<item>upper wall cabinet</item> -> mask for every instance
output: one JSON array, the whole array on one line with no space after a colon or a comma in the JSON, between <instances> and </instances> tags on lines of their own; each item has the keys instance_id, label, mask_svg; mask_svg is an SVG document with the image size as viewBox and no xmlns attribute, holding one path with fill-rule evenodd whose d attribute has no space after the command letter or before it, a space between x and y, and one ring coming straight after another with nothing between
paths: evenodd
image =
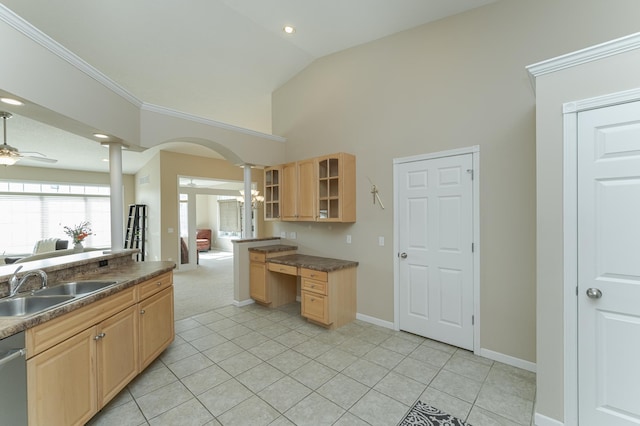
<instances>
[{"instance_id":1,"label":"upper wall cabinet","mask_svg":"<svg viewBox=\"0 0 640 426\"><path fill-rule=\"evenodd\" d=\"M355 167L355 156L344 153L339 153L316 159L317 167L317 221L343 222L356 222Z\"/></svg>"},{"instance_id":2,"label":"upper wall cabinet","mask_svg":"<svg viewBox=\"0 0 640 426\"><path fill-rule=\"evenodd\" d=\"M338 153L330 155L303 160L265 169L265 220L279 219L274 213L274 208L279 210L280 214L279 220L287 221L356 222L355 167L355 156L344 153ZM278 170L279 184L278 190L280 197L277 206L266 204L274 189L274 170Z\"/></svg>"},{"instance_id":3,"label":"upper wall cabinet","mask_svg":"<svg viewBox=\"0 0 640 426\"><path fill-rule=\"evenodd\" d=\"M264 220L280 220L280 192L281 190L280 185L282 169L280 166L273 167L265 168L264 185L264 195L265 199L264 204Z\"/></svg>"},{"instance_id":4,"label":"upper wall cabinet","mask_svg":"<svg viewBox=\"0 0 640 426\"><path fill-rule=\"evenodd\" d=\"M315 159L309 159L286 164L282 166L282 199L281 203L282 214L281 219L285 221L316 221L316 164Z\"/></svg>"}]
</instances>

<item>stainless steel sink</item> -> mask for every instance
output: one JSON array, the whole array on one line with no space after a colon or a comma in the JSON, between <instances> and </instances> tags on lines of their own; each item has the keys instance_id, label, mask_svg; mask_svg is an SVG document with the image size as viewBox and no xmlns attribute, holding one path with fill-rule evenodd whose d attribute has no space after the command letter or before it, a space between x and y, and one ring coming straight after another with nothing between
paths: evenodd
<instances>
[{"instance_id":1,"label":"stainless steel sink","mask_svg":"<svg viewBox=\"0 0 640 426\"><path fill-rule=\"evenodd\" d=\"M0 300L0 316L8 317L25 316L44 311L55 306L67 302L75 297L71 295L45 296L36 296L30 295Z\"/></svg>"},{"instance_id":2,"label":"stainless steel sink","mask_svg":"<svg viewBox=\"0 0 640 426\"><path fill-rule=\"evenodd\" d=\"M77 281L61 284L35 291L34 294L39 296L46 295L69 295L73 296L82 295L94 292L116 283L116 281L100 280L89 280L85 281Z\"/></svg>"}]
</instances>

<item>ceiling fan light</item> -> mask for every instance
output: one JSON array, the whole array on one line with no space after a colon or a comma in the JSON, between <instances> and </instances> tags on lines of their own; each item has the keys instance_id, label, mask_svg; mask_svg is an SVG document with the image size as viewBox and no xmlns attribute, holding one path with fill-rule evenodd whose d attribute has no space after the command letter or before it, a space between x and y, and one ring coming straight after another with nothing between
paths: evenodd
<instances>
[{"instance_id":1,"label":"ceiling fan light","mask_svg":"<svg viewBox=\"0 0 640 426\"><path fill-rule=\"evenodd\" d=\"M109 139L109 136L104 134L98 133L94 133L93 136L99 139Z\"/></svg>"},{"instance_id":2,"label":"ceiling fan light","mask_svg":"<svg viewBox=\"0 0 640 426\"><path fill-rule=\"evenodd\" d=\"M0 158L0 165L8 166L13 165L19 160L19 157L16 157L8 155L1 155Z\"/></svg>"}]
</instances>

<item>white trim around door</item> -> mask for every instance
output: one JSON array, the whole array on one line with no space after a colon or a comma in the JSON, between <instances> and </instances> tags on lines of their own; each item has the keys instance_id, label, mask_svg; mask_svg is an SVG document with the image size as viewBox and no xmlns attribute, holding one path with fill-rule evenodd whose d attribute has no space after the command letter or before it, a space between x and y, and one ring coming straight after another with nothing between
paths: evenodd
<instances>
[{"instance_id":1,"label":"white trim around door","mask_svg":"<svg viewBox=\"0 0 640 426\"><path fill-rule=\"evenodd\" d=\"M577 270L578 266L578 196L577 179L578 165L577 161L578 147L578 113L597 108L602 108L629 102L640 101L640 89L630 90L572 102L568 102L563 105L563 208L564 230L563 240L564 244L564 282L563 286L564 306L564 424L569 425L578 424L578 308L576 294L578 282Z\"/></svg>"},{"instance_id":2,"label":"white trim around door","mask_svg":"<svg viewBox=\"0 0 640 426\"><path fill-rule=\"evenodd\" d=\"M479 210L480 160L480 148L478 144L474 146L431 153L393 159L394 173L394 257L399 253L399 246L398 235L399 231L398 214L398 179L396 165L406 163L467 154L472 154L473 192L472 208L473 222L473 271L474 339L473 348L475 355L480 355L480 260L480 232L479 228L480 218ZM394 261L394 329L399 331L399 300L400 296L399 283L399 270L397 257Z\"/></svg>"}]
</instances>

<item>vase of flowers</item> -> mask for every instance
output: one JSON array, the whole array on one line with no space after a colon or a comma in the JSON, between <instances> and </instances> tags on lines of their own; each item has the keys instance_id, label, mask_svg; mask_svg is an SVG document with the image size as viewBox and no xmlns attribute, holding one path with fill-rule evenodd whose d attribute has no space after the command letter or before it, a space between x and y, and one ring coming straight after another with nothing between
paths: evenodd
<instances>
[{"instance_id":1,"label":"vase of flowers","mask_svg":"<svg viewBox=\"0 0 640 426\"><path fill-rule=\"evenodd\" d=\"M70 237L71 237L74 245L74 252L82 252L83 248L82 241L88 236L93 234L90 227L90 222L84 221L79 224L71 227L67 226L64 226L64 233Z\"/></svg>"}]
</instances>

